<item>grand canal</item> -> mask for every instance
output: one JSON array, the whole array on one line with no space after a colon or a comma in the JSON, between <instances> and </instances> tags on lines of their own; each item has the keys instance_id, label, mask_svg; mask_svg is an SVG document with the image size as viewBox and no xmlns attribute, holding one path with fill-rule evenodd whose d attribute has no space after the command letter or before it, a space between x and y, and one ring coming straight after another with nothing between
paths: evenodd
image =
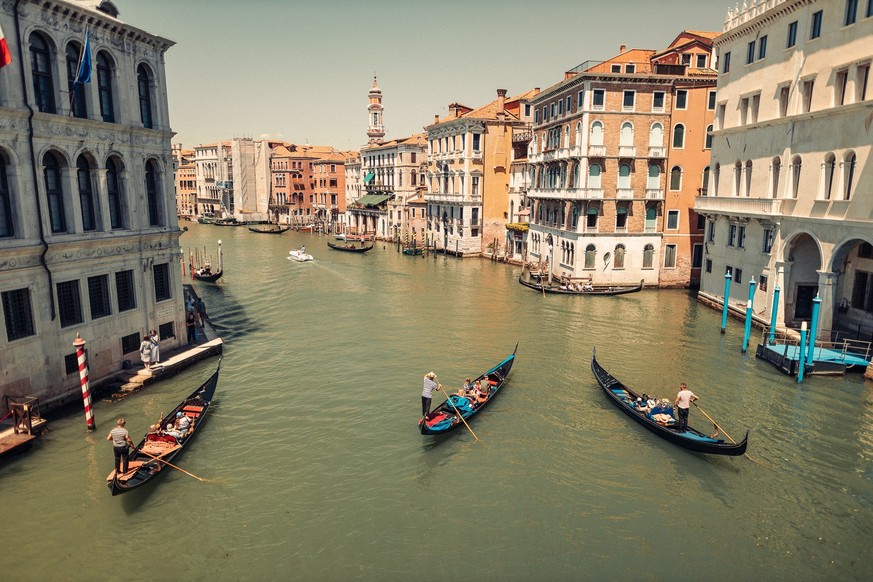
<instances>
[{"instance_id":1,"label":"grand canal","mask_svg":"<svg viewBox=\"0 0 873 582\"><path fill-rule=\"evenodd\" d=\"M0 534L5 580L193 579L228 580L575 580L592 578L626 580L866 580L873 577L873 559L867 551L873 527L873 385L859 377L807 379L801 386L751 355L741 355L742 322L730 321L727 335L719 334L720 313L699 305L688 292L653 290L621 297L543 297L517 284L518 269L485 261L405 257L383 243L364 256L327 250L325 237L292 232L277 236L187 223L182 248L214 248L223 239L225 275L219 285L197 285L226 344L216 405L198 437L175 462L207 483L172 470L142 490L112 498L104 482L112 466L111 445L104 440L115 417L125 416L134 439L214 369L216 358L116 403L96 403L97 433L88 434L81 413L54 419L49 434L26 456L0 465L3 517ZM629 385L672 398L680 381L687 381L704 409L735 439L750 431L748 458L702 457L655 438L618 412L600 393L588 367L594 346L602 364ZM441 440L421 436L417 430L422 375L434 369L443 385L454 385L504 358L518 342L518 359L503 393L471 425L480 441L462 429ZM313 263L287 261L288 250L304 243ZM708 430L711 425L694 409L690 424Z\"/></svg>"}]
</instances>

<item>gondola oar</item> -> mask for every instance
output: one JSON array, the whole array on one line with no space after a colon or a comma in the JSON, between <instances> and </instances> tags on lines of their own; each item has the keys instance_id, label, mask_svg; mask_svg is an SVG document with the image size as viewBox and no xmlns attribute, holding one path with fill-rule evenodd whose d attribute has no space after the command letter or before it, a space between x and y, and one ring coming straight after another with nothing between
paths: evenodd
<instances>
[{"instance_id":1,"label":"gondola oar","mask_svg":"<svg viewBox=\"0 0 873 582\"><path fill-rule=\"evenodd\" d=\"M455 405L451 400L450 396L446 393L447 400L454 409L458 416L462 421L466 427L471 433L474 437L477 442L479 440L466 421L461 413Z\"/></svg>"},{"instance_id":2,"label":"gondola oar","mask_svg":"<svg viewBox=\"0 0 873 582\"><path fill-rule=\"evenodd\" d=\"M212 481L197 476L169 462L159 458L144 451L140 449L138 452L143 454L157 461L173 468L200 481L205 482L212 482Z\"/></svg>"},{"instance_id":3,"label":"gondola oar","mask_svg":"<svg viewBox=\"0 0 873 582\"><path fill-rule=\"evenodd\" d=\"M730 440L733 444L737 444L735 440L721 427L704 411L695 402L691 403L702 412L706 418L710 420L715 427L725 434Z\"/></svg>"}]
</instances>

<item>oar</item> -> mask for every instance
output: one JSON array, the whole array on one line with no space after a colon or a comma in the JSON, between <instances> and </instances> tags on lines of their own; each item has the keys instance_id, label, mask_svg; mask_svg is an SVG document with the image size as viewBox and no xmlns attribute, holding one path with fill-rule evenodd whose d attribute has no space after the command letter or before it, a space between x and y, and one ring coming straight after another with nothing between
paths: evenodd
<instances>
[{"instance_id":1,"label":"oar","mask_svg":"<svg viewBox=\"0 0 873 582\"><path fill-rule=\"evenodd\" d=\"M451 400L450 396L446 393L447 400L454 409L461 420L474 437L477 442L479 440L475 433L472 430L466 421L463 416L455 405Z\"/></svg>"},{"instance_id":2,"label":"oar","mask_svg":"<svg viewBox=\"0 0 873 582\"><path fill-rule=\"evenodd\" d=\"M704 411L694 402L691 403L702 412L706 418L710 420L714 426L727 436L733 444L737 444L735 440L721 427Z\"/></svg>"},{"instance_id":3,"label":"oar","mask_svg":"<svg viewBox=\"0 0 873 582\"><path fill-rule=\"evenodd\" d=\"M171 467L202 482L212 482L212 481L199 477L169 462L159 458L146 452L140 449L139 452L155 460Z\"/></svg>"}]
</instances>

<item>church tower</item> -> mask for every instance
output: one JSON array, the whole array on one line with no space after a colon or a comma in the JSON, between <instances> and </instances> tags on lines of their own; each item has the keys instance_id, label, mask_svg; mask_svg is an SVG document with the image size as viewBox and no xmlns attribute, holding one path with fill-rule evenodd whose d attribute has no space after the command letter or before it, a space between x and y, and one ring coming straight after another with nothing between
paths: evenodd
<instances>
[{"instance_id":1,"label":"church tower","mask_svg":"<svg viewBox=\"0 0 873 582\"><path fill-rule=\"evenodd\" d=\"M368 114L369 118L367 134L368 138L369 145L378 145L382 143L385 134L383 119L382 93L377 83L375 74L373 84L369 92L369 97Z\"/></svg>"}]
</instances>

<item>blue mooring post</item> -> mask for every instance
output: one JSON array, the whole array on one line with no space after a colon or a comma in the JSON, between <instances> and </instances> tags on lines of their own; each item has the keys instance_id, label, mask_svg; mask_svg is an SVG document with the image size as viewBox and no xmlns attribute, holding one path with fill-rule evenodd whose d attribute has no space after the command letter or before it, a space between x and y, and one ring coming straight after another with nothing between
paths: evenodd
<instances>
[{"instance_id":1,"label":"blue mooring post","mask_svg":"<svg viewBox=\"0 0 873 582\"><path fill-rule=\"evenodd\" d=\"M797 382L802 384L805 365L805 359L803 356L806 347L807 329L807 323L804 321L801 326L800 339L798 369Z\"/></svg>"},{"instance_id":2,"label":"blue mooring post","mask_svg":"<svg viewBox=\"0 0 873 582\"><path fill-rule=\"evenodd\" d=\"M781 290L778 284L774 290L773 302L771 308L771 320L768 340L768 344L772 345L775 341L775 332L779 303L780 294Z\"/></svg>"},{"instance_id":3,"label":"blue mooring post","mask_svg":"<svg viewBox=\"0 0 873 582\"><path fill-rule=\"evenodd\" d=\"M746 314L744 330L742 353L747 352L751 330L753 308L755 285L755 281L753 277L749 283L749 298L747 302Z\"/></svg>"},{"instance_id":4,"label":"blue mooring post","mask_svg":"<svg viewBox=\"0 0 873 582\"><path fill-rule=\"evenodd\" d=\"M723 303L723 310L721 328L721 333L724 334L726 329L728 314L729 300L730 288L731 280L732 276L730 272L726 272L725 277L725 289Z\"/></svg>"},{"instance_id":5,"label":"blue mooring post","mask_svg":"<svg viewBox=\"0 0 873 582\"><path fill-rule=\"evenodd\" d=\"M814 366L814 353L820 309L821 299L819 295L818 295L813 299L812 316L809 333L809 343L806 360L808 366Z\"/></svg>"}]
</instances>

